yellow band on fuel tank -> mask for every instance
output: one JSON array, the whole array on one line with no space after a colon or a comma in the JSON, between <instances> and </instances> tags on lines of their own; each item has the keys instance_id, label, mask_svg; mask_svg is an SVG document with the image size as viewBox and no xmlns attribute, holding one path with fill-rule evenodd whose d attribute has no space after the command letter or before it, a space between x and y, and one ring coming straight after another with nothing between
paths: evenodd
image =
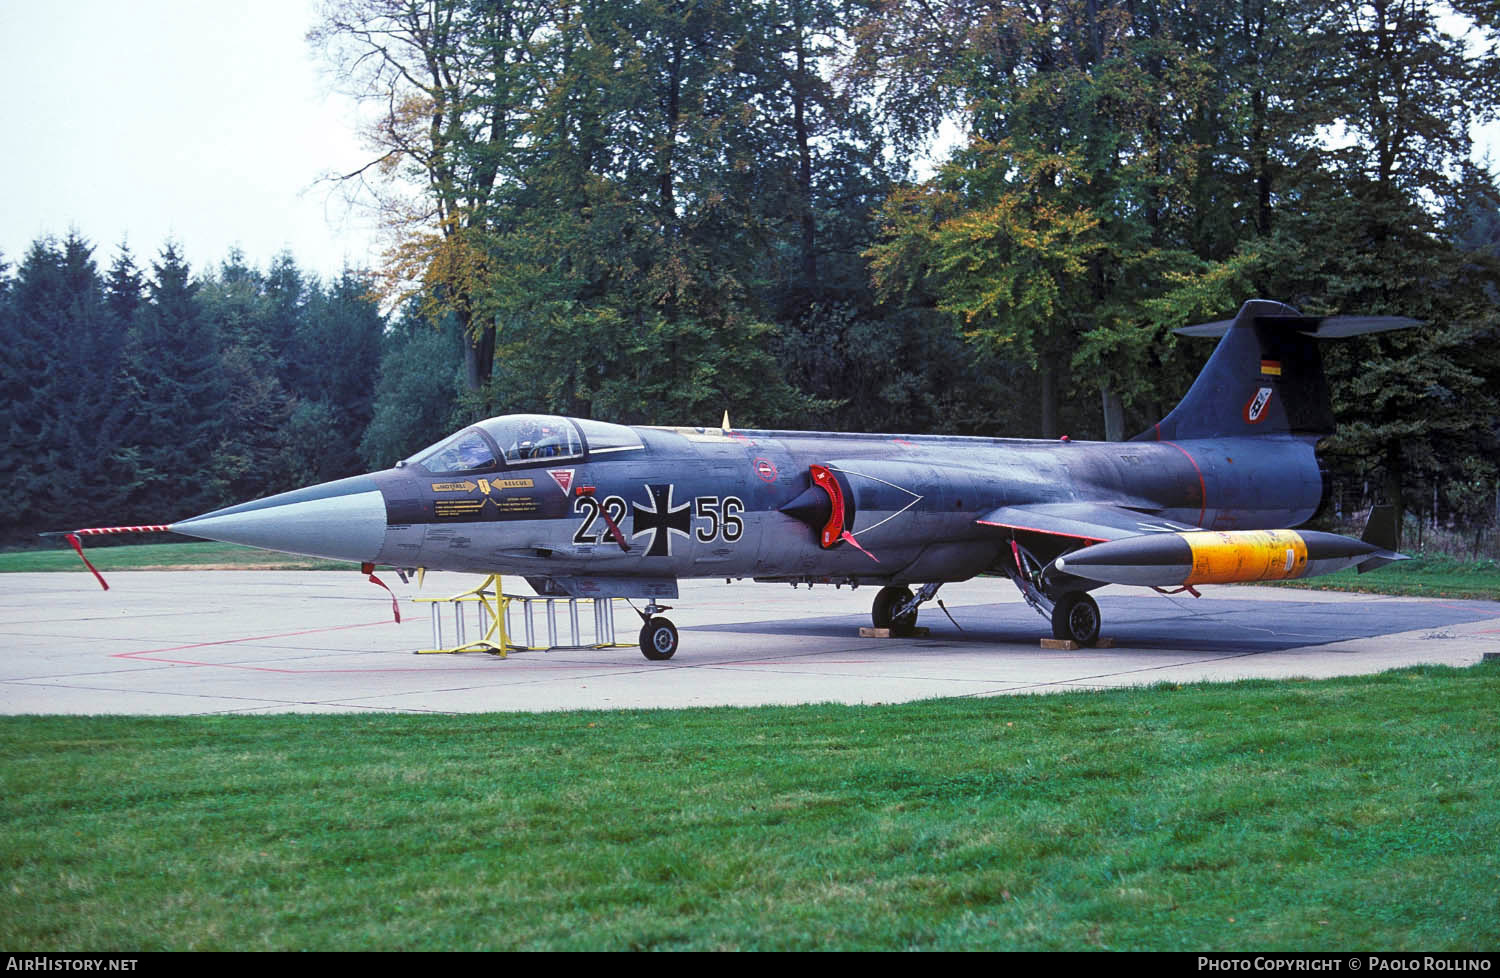
<instances>
[{"instance_id":1,"label":"yellow band on fuel tank","mask_svg":"<svg viewBox=\"0 0 1500 978\"><path fill-rule=\"evenodd\" d=\"M1184 584L1234 583L1299 578L1307 567L1307 547L1301 536L1293 530L1245 530L1220 532L1191 532L1182 534L1192 551L1193 567Z\"/></svg>"}]
</instances>

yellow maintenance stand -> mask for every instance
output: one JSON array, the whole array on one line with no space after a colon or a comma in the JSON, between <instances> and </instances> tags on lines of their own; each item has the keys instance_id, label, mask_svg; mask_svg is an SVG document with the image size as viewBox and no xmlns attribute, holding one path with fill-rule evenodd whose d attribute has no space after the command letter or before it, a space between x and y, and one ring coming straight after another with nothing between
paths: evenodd
<instances>
[{"instance_id":1,"label":"yellow maintenance stand","mask_svg":"<svg viewBox=\"0 0 1500 978\"><path fill-rule=\"evenodd\" d=\"M448 654L482 652L505 657L512 651L537 651L622 648L634 645L616 642L613 598L578 598L504 594L500 574L492 574L476 587L448 597L412 599L432 606L433 648L417 650L419 654ZM445 643L444 617L451 619L453 643ZM564 611L566 632L560 630L558 616ZM587 618L580 612L582 604L590 605ZM517 642L517 617L524 643ZM471 623L477 638L468 640ZM592 630L580 626L592 619ZM544 637L546 644L538 644L539 637Z\"/></svg>"}]
</instances>

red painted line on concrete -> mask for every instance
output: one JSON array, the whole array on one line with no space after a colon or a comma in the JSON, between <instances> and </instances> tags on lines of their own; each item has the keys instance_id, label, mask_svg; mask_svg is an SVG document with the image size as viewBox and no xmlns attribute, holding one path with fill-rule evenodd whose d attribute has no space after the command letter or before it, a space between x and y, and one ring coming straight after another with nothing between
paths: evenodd
<instances>
[{"instance_id":1,"label":"red painted line on concrete","mask_svg":"<svg viewBox=\"0 0 1500 978\"><path fill-rule=\"evenodd\" d=\"M883 660L826 660L818 658L816 652L784 659L754 660L734 660L722 662L695 664L695 668L719 669L721 668L768 667L794 669L803 669L813 666L851 664L872 664Z\"/></svg>"},{"instance_id":2,"label":"red painted line on concrete","mask_svg":"<svg viewBox=\"0 0 1500 978\"><path fill-rule=\"evenodd\" d=\"M164 657L160 654L200 648L237 644L321 633L392 624L388 619L382 621L319 628L206 642L194 643L111 655L110 657L200 667L207 667L278 673L357 673L380 672L431 672L433 669L410 668L388 669L290 669L227 663L217 663Z\"/></svg>"}]
</instances>

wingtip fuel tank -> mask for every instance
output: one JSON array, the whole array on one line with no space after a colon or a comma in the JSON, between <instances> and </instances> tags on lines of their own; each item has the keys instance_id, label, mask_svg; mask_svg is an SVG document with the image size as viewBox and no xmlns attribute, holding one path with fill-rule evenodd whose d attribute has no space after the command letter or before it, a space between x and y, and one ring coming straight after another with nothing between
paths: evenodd
<instances>
[{"instance_id":1,"label":"wingtip fuel tank","mask_svg":"<svg viewBox=\"0 0 1500 978\"><path fill-rule=\"evenodd\" d=\"M1330 533L1281 529L1263 530L1207 531L1140 535L1094 545L1058 557L1053 564L1059 572L1095 581L1153 587L1195 586L1201 584L1252 583L1313 577L1356 566L1372 559L1401 559L1397 555L1368 542Z\"/></svg>"}]
</instances>

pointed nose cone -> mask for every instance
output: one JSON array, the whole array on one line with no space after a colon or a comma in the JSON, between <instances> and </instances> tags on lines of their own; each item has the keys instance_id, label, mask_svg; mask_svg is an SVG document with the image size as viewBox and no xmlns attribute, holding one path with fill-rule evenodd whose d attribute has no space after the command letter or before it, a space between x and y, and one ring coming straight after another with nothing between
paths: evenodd
<instances>
[{"instance_id":1,"label":"pointed nose cone","mask_svg":"<svg viewBox=\"0 0 1500 978\"><path fill-rule=\"evenodd\" d=\"M358 562L374 562L384 543L387 519L384 497L370 476L357 476L269 497L214 511L170 525L173 531L197 537L282 552Z\"/></svg>"}]
</instances>

